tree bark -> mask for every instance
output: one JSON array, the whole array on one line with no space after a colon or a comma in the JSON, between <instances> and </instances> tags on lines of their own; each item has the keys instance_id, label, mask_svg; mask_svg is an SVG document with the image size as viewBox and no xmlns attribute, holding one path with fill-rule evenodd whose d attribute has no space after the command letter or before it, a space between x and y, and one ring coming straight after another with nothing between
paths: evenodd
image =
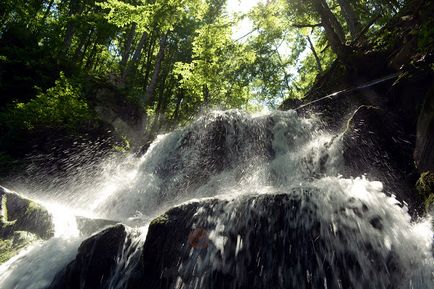
<instances>
[{"instance_id":1,"label":"tree bark","mask_svg":"<svg viewBox=\"0 0 434 289\"><path fill-rule=\"evenodd\" d=\"M71 19L69 19L65 33L64 40L64 54L66 55L68 52L70 48L75 30L75 25ZM71 0L70 2L68 15L70 18L75 15L79 13L79 1L81 0Z\"/></svg>"},{"instance_id":2,"label":"tree bark","mask_svg":"<svg viewBox=\"0 0 434 289\"><path fill-rule=\"evenodd\" d=\"M146 43L148 36L147 32L143 32L143 33L139 42L134 53L132 58L132 62L134 63L138 62L141 56L142 52L143 49Z\"/></svg>"},{"instance_id":3,"label":"tree bark","mask_svg":"<svg viewBox=\"0 0 434 289\"><path fill-rule=\"evenodd\" d=\"M345 43L345 34L344 30L342 26L336 17L332 12L326 1L327 0L314 0L319 2L322 7L322 10L325 15L329 20L333 29L339 38L341 43Z\"/></svg>"},{"instance_id":4,"label":"tree bark","mask_svg":"<svg viewBox=\"0 0 434 289\"><path fill-rule=\"evenodd\" d=\"M145 101L146 107L148 107L152 105L154 101L154 95L160 73L161 68L163 59L164 59L167 40L167 34L160 38L160 45L159 52L158 52L155 64L153 75L150 84L147 86L146 91L146 96Z\"/></svg>"},{"instance_id":5,"label":"tree bark","mask_svg":"<svg viewBox=\"0 0 434 289\"><path fill-rule=\"evenodd\" d=\"M323 26L325 31L326 37L332 49L336 54L340 58L344 60L348 57L348 47L345 46L343 39L339 36L340 32L335 30L336 28L336 24L337 20L330 10L328 6L325 2L325 0L310 0L315 10L319 14ZM332 20L334 17L335 21ZM340 28L342 28L339 23Z\"/></svg>"},{"instance_id":6,"label":"tree bark","mask_svg":"<svg viewBox=\"0 0 434 289\"><path fill-rule=\"evenodd\" d=\"M85 53L86 52L89 45L95 28L91 28L88 32L86 37L83 36L80 41L80 42L77 46L72 59L73 59L75 63L80 63L82 62L82 58Z\"/></svg>"},{"instance_id":7,"label":"tree bark","mask_svg":"<svg viewBox=\"0 0 434 289\"><path fill-rule=\"evenodd\" d=\"M338 3L341 9L342 14L346 21L352 38L354 40L360 32L361 28L358 18L354 10L351 6L350 2L347 0L337 0Z\"/></svg>"},{"instance_id":8,"label":"tree bark","mask_svg":"<svg viewBox=\"0 0 434 289\"><path fill-rule=\"evenodd\" d=\"M137 25L136 23L132 23L131 27L128 33L127 34L124 46L121 60L120 64L121 70L122 68L122 73L124 73L129 59L133 41L134 39L136 29Z\"/></svg>"},{"instance_id":9,"label":"tree bark","mask_svg":"<svg viewBox=\"0 0 434 289\"><path fill-rule=\"evenodd\" d=\"M203 86L203 90L204 104L207 106L209 104L210 98L210 94L208 86L205 83Z\"/></svg>"},{"instance_id":10,"label":"tree bark","mask_svg":"<svg viewBox=\"0 0 434 289\"><path fill-rule=\"evenodd\" d=\"M143 49L147 41L148 37L148 36L147 32L143 32L143 33L136 48L129 64L125 70L122 76L122 82L125 82L126 79L130 77L134 77L135 73L135 68L141 56L142 52Z\"/></svg>"},{"instance_id":11,"label":"tree bark","mask_svg":"<svg viewBox=\"0 0 434 289\"><path fill-rule=\"evenodd\" d=\"M309 44L311 50L315 58L317 65L318 71L321 72L322 72L322 68L320 59L317 54L313 44L309 36L307 36L307 40Z\"/></svg>"},{"instance_id":12,"label":"tree bark","mask_svg":"<svg viewBox=\"0 0 434 289\"><path fill-rule=\"evenodd\" d=\"M156 44L155 37L155 33L152 33L148 44L148 48L146 54L146 66L145 64L142 68L142 74L144 75L143 82L143 86L145 90L148 84L148 80L152 69L152 55L154 54L155 44Z\"/></svg>"}]
</instances>

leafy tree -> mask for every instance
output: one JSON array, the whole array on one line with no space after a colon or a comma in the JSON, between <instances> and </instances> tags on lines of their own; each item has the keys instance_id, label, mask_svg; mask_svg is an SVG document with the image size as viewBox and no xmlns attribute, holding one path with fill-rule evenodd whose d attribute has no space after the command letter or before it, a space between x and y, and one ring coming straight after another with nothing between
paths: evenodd
<instances>
[{"instance_id":1,"label":"leafy tree","mask_svg":"<svg viewBox=\"0 0 434 289\"><path fill-rule=\"evenodd\" d=\"M88 120L92 118L86 101L81 96L80 86L72 83L62 72L59 79L55 82L55 86L44 92L39 93L37 97L26 103L18 102L9 110L0 114L0 118L6 127L11 130L31 130L44 127L61 127L71 129L77 128Z\"/></svg>"}]
</instances>

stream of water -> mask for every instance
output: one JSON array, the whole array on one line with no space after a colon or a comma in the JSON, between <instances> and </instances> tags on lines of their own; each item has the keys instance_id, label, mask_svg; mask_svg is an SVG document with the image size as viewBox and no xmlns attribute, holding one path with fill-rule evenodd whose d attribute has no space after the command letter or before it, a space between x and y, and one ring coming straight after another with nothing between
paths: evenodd
<instances>
[{"instance_id":1,"label":"stream of water","mask_svg":"<svg viewBox=\"0 0 434 289\"><path fill-rule=\"evenodd\" d=\"M405 207L393 196L393 192L384 192L382 183L359 176L347 179L340 176L344 169L341 136L321 131L316 118L300 118L295 111L250 115L240 110L208 112L188 126L157 137L144 156L110 160L102 164L97 179L87 172L83 178L75 176L74 181L80 184L79 189L74 191L74 182L58 191L27 188L27 194L45 203L55 220L55 236L47 241L34 244L0 267L0 289L42 289L48 286L56 273L74 258L78 247L85 237L79 234L74 215L83 215L121 221L133 227L129 233L134 241L123 249L109 287L115 289L124 287L130 271L137 262L146 238L149 221L173 206L186 202L208 198L218 198L225 201L210 210L206 208L198 209L196 216L210 227L209 238L213 245L201 259L182 263L178 269L179 276L172 288L217 288L211 285L214 270L234 270L237 284L249 284L255 288L318 288L311 284L323 284L323 288L391 288L399 282L399 288L434 289L434 263L431 252L433 236L430 217L412 221ZM273 259L273 245L262 248L256 264L264 267L262 276L254 280L245 273L253 257L247 252L258 244L251 239L260 226L248 222L262 215L270 224L275 223L275 215L266 204L253 200L251 196L275 196L285 194L299 209L283 214L285 226L279 232L268 232L284 239L281 257ZM291 235L299 226L305 230L314 230L314 224L319 224L317 235L321 242L321 252L308 256L296 255L304 249ZM236 248L233 256L224 261L217 257L228 249L228 237L235 236ZM316 266L320 264L340 264L341 268L333 273ZM337 242L335 237L340 234L346 235ZM307 268L320 268L316 273ZM385 262L374 267L378 260ZM352 261L341 261L349 256ZM349 270L341 272L346 265Z\"/></svg>"}]
</instances>

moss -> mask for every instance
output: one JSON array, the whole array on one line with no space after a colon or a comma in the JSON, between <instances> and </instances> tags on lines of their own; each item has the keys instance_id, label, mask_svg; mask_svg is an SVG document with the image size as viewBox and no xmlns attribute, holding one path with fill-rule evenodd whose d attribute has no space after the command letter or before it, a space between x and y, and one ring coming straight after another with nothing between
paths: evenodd
<instances>
[{"instance_id":1,"label":"moss","mask_svg":"<svg viewBox=\"0 0 434 289\"><path fill-rule=\"evenodd\" d=\"M159 216L151 221L150 226L158 225L159 224L163 225L167 223L168 221L169 220L167 215L165 214L163 214Z\"/></svg>"},{"instance_id":2,"label":"moss","mask_svg":"<svg viewBox=\"0 0 434 289\"><path fill-rule=\"evenodd\" d=\"M434 193L431 194L426 198L424 203L425 209L426 211L430 211L431 207L432 208L434 209Z\"/></svg>"},{"instance_id":3,"label":"moss","mask_svg":"<svg viewBox=\"0 0 434 289\"><path fill-rule=\"evenodd\" d=\"M0 264L3 263L15 255L16 253L12 246L12 240L9 239L5 240L1 240L0 238Z\"/></svg>"},{"instance_id":4,"label":"moss","mask_svg":"<svg viewBox=\"0 0 434 289\"><path fill-rule=\"evenodd\" d=\"M3 220L2 234L5 238L14 231L25 231L30 232L44 239L48 239L54 235L54 228L52 222L51 215L39 204L33 201L13 193L12 193L2 195L2 199L7 198L3 211L7 212L7 219ZM8 229L5 225L11 225Z\"/></svg>"},{"instance_id":5,"label":"moss","mask_svg":"<svg viewBox=\"0 0 434 289\"><path fill-rule=\"evenodd\" d=\"M10 238L4 239L0 239L0 264L5 262L14 256L18 254L19 251L25 248L25 247L38 240L37 236L31 233L22 231L15 231Z\"/></svg>"},{"instance_id":6,"label":"moss","mask_svg":"<svg viewBox=\"0 0 434 289\"><path fill-rule=\"evenodd\" d=\"M429 171L422 173L420 177L416 183L416 189L419 194L426 199L430 197L434 192L434 173L433 173Z\"/></svg>"}]
</instances>

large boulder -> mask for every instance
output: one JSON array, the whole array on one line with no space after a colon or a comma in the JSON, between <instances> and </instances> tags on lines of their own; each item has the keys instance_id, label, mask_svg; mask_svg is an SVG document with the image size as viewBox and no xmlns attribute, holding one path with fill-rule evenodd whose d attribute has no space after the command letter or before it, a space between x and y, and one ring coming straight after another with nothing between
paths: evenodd
<instances>
[{"instance_id":1,"label":"large boulder","mask_svg":"<svg viewBox=\"0 0 434 289\"><path fill-rule=\"evenodd\" d=\"M50 213L42 206L36 202L19 195L0 186L0 263L4 262L18 253L18 251L38 239L48 239L54 235L54 227Z\"/></svg>"},{"instance_id":2,"label":"large boulder","mask_svg":"<svg viewBox=\"0 0 434 289\"><path fill-rule=\"evenodd\" d=\"M331 214L335 217L329 218L321 215L324 211L314 195L323 193L313 188L297 189L288 194L266 195L254 195L231 201L214 199L200 202L194 202L173 208L151 223L143 251L143 273L146 286L137 288L161 289L176 288L286 288L398 288L406 277L398 252L394 248L387 250L381 247L374 238L365 238L366 234L380 237L385 228L383 217L377 215L363 202L350 198ZM354 218L353 223L344 222L342 218Z\"/></svg>"},{"instance_id":3,"label":"large boulder","mask_svg":"<svg viewBox=\"0 0 434 289\"><path fill-rule=\"evenodd\" d=\"M138 288L144 288L139 284L143 284L142 273L142 264L139 254L135 254L135 249L139 250L142 248L136 248L129 231L131 229L121 224L119 224L108 228L90 237L81 244L78 250L75 260L70 263L61 271L57 275L49 287L51 289L76 289L87 288L91 289L108 288L123 288L127 289Z\"/></svg>"},{"instance_id":4,"label":"large boulder","mask_svg":"<svg viewBox=\"0 0 434 289\"><path fill-rule=\"evenodd\" d=\"M128 246L131 242L127 227L120 224L108 228L84 241L79 248L75 260L68 264L66 268L57 274L49 289L69 289L90 288L94 289L103 288L111 288L110 286L114 280L116 269L123 256L124 248ZM130 280L126 281L126 288L140 288L138 287L130 287L129 282L133 282L134 278L132 275Z\"/></svg>"}]
</instances>

